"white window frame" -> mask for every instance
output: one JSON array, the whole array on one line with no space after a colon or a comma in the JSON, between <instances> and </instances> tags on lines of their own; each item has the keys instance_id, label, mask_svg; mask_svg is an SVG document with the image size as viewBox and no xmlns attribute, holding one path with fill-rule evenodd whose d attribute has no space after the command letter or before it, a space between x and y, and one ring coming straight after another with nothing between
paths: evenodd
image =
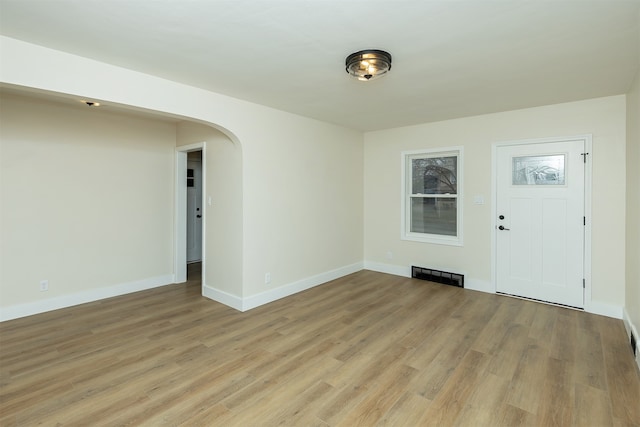
<instances>
[{"instance_id":1,"label":"white window frame","mask_svg":"<svg viewBox=\"0 0 640 427\"><path fill-rule=\"evenodd\" d=\"M401 152L401 169L402 173L401 184L402 188L401 205L401 239L411 241L456 246L463 246L463 146L455 146L451 147L405 151ZM440 198L453 198L457 199L457 228L455 236L451 236L416 232L410 232L411 219L410 218L412 193L411 195L412 175L411 160L417 158L442 157L450 157L457 156L457 195L436 195Z\"/></svg>"}]
</instances>

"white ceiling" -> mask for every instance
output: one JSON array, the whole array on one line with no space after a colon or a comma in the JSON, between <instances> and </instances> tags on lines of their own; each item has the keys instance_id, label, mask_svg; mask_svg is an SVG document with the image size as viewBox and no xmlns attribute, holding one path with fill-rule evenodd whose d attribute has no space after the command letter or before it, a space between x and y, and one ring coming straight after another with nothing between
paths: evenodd
<instances>
[{"instance_id":1,"label":"white ceiling","mask_svg":"<svg viewBox=\"0 0 640 427\"><path fill-rule=\"evenodd\" d=\"M0 0L0 34L86 57L359 130L375 130L493 112L626 93L638 69L640 58L640 0L623 1L611 0L464 1L342 0L281 1L152 0L104 1L81 0ZM387 76L372 82L359 82L348 76L343 68L346 55L367 48L385 49L393 55L393 68Z\"/></svg>"}]
</instances>

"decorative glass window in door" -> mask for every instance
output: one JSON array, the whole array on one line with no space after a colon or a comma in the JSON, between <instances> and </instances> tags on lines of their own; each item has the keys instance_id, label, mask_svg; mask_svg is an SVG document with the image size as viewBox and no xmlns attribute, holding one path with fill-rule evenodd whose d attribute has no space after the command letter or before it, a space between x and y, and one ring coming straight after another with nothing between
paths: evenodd
<instances>
[{"instance_id":1,"label":"decorative glass window in door","mask_svg":"<svg viewBox=\"0 0 640 427\"><path fill-rule=\"evenodd\" d=\"M553 155L513 157L512 181L513 185L565 185L565 154L557 154Z\"/></svg>"}]
</instances>

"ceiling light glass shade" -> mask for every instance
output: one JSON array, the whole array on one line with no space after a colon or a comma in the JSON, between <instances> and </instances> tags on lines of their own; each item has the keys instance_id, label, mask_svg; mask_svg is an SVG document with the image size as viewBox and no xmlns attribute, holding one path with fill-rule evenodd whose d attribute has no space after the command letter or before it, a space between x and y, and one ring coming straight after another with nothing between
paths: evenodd
<instances>
[{"instance_id":1,"label":"ceiling light glass shade","mask_svg":"<svg viewBox=\"0 0 640 427\"><path fill-rule=\"evenodd\" d=\"M392 57L389 53L381 50L363 50L349 55L346 59L346 72L362 81L367 81L375 79L387 73L391 68Z\"/></svg>"}]
</instances>

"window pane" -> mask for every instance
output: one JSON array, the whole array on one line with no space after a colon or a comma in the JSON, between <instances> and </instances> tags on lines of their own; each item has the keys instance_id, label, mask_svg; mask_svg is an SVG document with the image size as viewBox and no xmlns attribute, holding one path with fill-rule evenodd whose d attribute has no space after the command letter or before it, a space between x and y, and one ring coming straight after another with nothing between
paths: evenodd
<instances>
[{"instance_id":1,"label":"window pane","mask_svg":"<svg viewBox=\"0 0 640 427\"><path fill-rule=\"evenodd\" d=\"M453 236L457 236L457 199L453 198L421 197L413 197L411 200L411 209L410 232Z\"/></svg>"},{"instance_id":2,"label":"window pane","mask_svg":"<svg viewBox=\"0 0 640 427\"><path fill-rule=\"evenodd\" d=\"M457 194L457 156L449 156L445 157L437 157L412 159L411 163L412 173L412 194Z\"/></svg>"},{"instance_id":3,"label":"window pane","mask_svg":"<svg viewBox=\"0 0 640 427\"><path fill-rule=\"evenodd\" d=\"M513 185L565 185L565 155L549 155L547 156L535 156L513 157L512 180Z\"/></svg>"}]
</instances>

